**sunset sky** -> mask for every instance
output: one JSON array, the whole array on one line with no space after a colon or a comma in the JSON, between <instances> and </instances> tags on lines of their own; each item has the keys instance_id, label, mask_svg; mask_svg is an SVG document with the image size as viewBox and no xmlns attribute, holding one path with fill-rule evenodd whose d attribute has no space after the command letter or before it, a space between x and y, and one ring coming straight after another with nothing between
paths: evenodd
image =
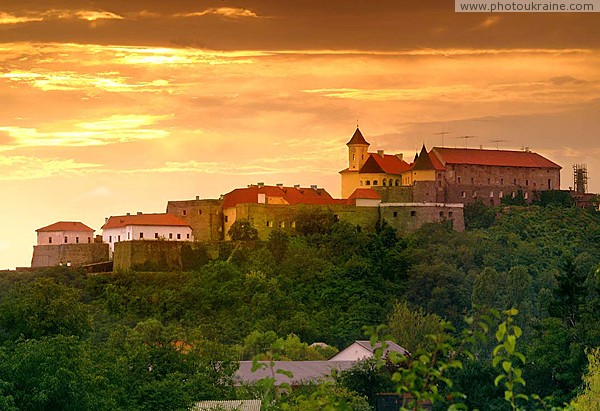
<instances>
[{"instance_id":1,"label":"sunset sky","mask_svg":"<svg viewBox=\"0 0 600 411\"><path fill-rule=\"evenodd\" d=\"M572 185L572 164L587 163L590 176L590 191L600 192L600 13L456 14L453 1L396 0L370 1L353 0L145 1L9 1L0 4L0 269L30 265L36 229L60 220L81 221L100 232L105 217L132 212L164 212L168 200L215 197L251 183L319 185L335 196L340 196L339 171L347 165L346 144L358 122L372 148L412 156L424 142L428 148L442 144L438 132L447 131L445 146L465 147L461 135L475 135L468 147L496 148L495 139L504 150L528 147L563 166L562 189Z\"/></svg>"}]
</instances>

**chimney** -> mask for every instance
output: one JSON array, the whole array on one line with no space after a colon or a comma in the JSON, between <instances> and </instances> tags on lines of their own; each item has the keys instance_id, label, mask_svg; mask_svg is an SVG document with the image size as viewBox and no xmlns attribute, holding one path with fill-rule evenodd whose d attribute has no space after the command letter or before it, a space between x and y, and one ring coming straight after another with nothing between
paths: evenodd
<instances>
[{"instance_id":1,"label":"chimney","mask_svg":"<svg viewBox=\"0 0 600 411\"><path fill-rule=\"evenodd\" d=\"M198 194L196 197L196 200L200 200L200 196Z\"/></svg>"},{"instance_id":2,"label":"chimney","mask_svg":"<svg viewBox=\"0 0 600 411\"><path fill-rule=\"evenodd\" d=\"M299 184L295 184L294 187L294 188L299 189L300 187L300 185Z\"/></svg>"},{"instance_id":3,"label":"chimney","mask_svg":"<svg viewBox=\"0 0 600 411\"><path fill-rule=\"evenodd\" d=\"M377 150L377 154L383 158L384 156L384 150Z\"/></svg>"},{"instance_id":4,"label":"chimney","mask_svg":"<svg viewBox=\"0 0 600 411\"><path fill-rule=\"evenodd\" d=\"M130 216L130 213L128 212L125 214L128 216Z\"/></svg>"},{"instance_id":5,"label":"chimney","mask_svg":"<svg viewBox=\"0 0 600 411\"><path fill-rule=\"evenodd\" d=\"M143 213L138 211L137 214L138 215L142 215Z\"/></svg>"},{"instance_id":6,"label":"chimney","mask_svg":"<svg viewBox=\"0 0 600 411\"><path fill-rule=\"evenodd\" d=\"M264 187L264 182L258 182L257 185L259 187Z\"/></svg>"},{"instance_id":7,"label":"chimney","mask_svg":"<svg viewBox=\"0 0 600 411\"><path fill-rule=\"evenodd\" d=\"M403 155L404 154L400 153L395 155L398 159L402 161L403 159Z\"/></svg>"},{"instance_id":8,"label":"chimney","mask_svg":"<svg viewBox=\"0 0 600 411\"><path fill-rule=\"evenodd\" d=\"M105 217L105 224L107 224L109 219L108 217Z\"/></svg>"},{"instance_id":9,"label":"chimney","mask_svg":"<svg viewBox=\"0 0 600 411\"><path fill-rule=\"evenodd\" d=\"M317 189L317 185L311 185L311 187L310 185L311 189L316 190Z\"/></svg>"},{"instance_id":10,"label":"chimney","mask_svg":"<svg viewBox=\"0 0 600 411\"><path fill-rule=\"evenodd\" d=\"M276 186L279 187L283 187L283 183L277 183Z\"/></svg>"}]
</instances>

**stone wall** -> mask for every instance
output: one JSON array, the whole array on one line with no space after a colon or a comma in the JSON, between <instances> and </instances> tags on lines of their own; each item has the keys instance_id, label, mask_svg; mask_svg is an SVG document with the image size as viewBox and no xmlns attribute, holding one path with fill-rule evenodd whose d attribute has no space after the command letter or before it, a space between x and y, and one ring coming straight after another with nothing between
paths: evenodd
<instances>
[{"instance_id":1,"label":"stone wall","mask_svg":"<svg viewBox=\"0 0 600 411\"><path fill-rule=\"evenodd\" d=\"M390 226L396 229L399 234L415 231L424 224L435 222L446 222L451 225L454 230L459 231L464 231L464 213L462 204L434 203L388 203L380 205L381 215L381 222L385 221Z\"/></svg>"},{"instance_id":2,"label":"stone wall","mask_svg":"<svg viewBox=\"0 0 600 411\"><path fill-rule=\"evenodd\" d=\"M115 243L113 259L113 267L114 271L123 270L166 271L174 271L196 269L206 263L209 259L213 259L218 257L215 246L204 244L199 242L136 240L134 241L126 241Z\"/></svg>"},{"instance_id":3,"label":"stone wall","mask_svg":"<svg viewBox=\"0 0 600 411\"><path fill-rule=\"evenodd\" d=\"M166 212L177 216L187 222L192 228L192 233L195 241L210 242L219 241L223 239L223 225L221 207L222 201L214 199L171 201L168 202Z\"/></svg>"},{"instance_id":4,"label":"stone wall","mask_svg":"<svg viewBox=\"0 0 600 411\"><path fill-rule=\"evenodd\" d=\"M81 244L40 245L34 246L32 261L31 266L35 268L56 266L61 265L79 266L109 261L109 248L108 244L96 243L83 243Z\"/></svg>"}]
</instances>

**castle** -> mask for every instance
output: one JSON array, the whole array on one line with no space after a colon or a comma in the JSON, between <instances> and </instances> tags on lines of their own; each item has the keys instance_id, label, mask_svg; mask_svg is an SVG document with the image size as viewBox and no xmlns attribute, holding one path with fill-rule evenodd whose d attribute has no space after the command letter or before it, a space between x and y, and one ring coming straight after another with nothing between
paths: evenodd
<instances>
[{"instance_id":1,"label":"castle","mask_svg":"<svg viewBox=\"0 0 600 411\"><path fill-rule=\"evenodd\" d=\"M516 151L435 147L428 152L424 146L409 164L402 154L389 155L380 150L375 153L368 150L370 145L357 127L348 144L348 167L340 172L342 197L336 200L324 188L255 184L233 190L217 199L203 199L168 201L165 213L149 214L140 213L108 217L105 222L101 239L92 242L93 230L81 223L60 222L38 230L38 245L34 247L32 267L59 265L87 265L109 260L115 261L115 269L127 269L158 258L170 268L181 268L180 255L185 244L212 243L229 240L229 230L236 221L249 221L257 230L259 239L266 240L275 229L293 233L299 215L306 209L327 209L336 219L350 223L358 230L373 231L384 223L400 233L414 231L424 223L445 221L458 231L464 230L463 205L476 201L496 206L503 197L521 194L529 202L542 191L560 189L560 166L530 150Z\"/></svg>"}]
</instances>

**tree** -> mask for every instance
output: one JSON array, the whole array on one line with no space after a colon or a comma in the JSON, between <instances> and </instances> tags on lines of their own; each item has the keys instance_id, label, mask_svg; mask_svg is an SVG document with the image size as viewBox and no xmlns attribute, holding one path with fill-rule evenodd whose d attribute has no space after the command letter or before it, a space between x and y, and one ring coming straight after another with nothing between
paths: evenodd
<instances>
[{"instance_id":1,"label":"tree","mask_svg":"<svg viewBox=\"0 0 600 411\"><path fill-rule=\"evenodd\" d=\"M428 335L434 335L441 331L442 320L438 315L425 313L421 307L415 310L410 310L406 302L396 303L388 321L389 332L395 341L408 351L413 353L420 349L431 348L431 340L426 337Z\"/></svg>"},{"instance_id":2,"label":"tree","mask_svg":"<svg viewBox=\"0 0 600 411\"><path fill-rule=\"evenodd\" d=\"M296 214L296 232L304 236L308 236L318 234L326 234L331 232L332 226L338 221L331 210L313 207L307 207L305 208L300 208Z\"/></svg>"},{"instance_id":3,"label":"tree","mask_svg":"<svg viewBox=\"0 0 600 411\"><path fill-rule=\"evenodd\" d=\"M254 228L251 222L247 220L238 220L233 223L228 232L228 234L232 241L250 241L258 239L258 229Z\"/></svg>"},{"instance_id":4,"label":"tree","mask_svg":"<svg viewBox=\"0 0 600 411\"><path fill-rule=\"evenodd\" d=\"M572 404L577 411L597 411L600 407L600 348L596 348L587 352L588 364L587 372L584 376L584 385L583 390L575 399Z\"/></svg>"}]
</instances>

